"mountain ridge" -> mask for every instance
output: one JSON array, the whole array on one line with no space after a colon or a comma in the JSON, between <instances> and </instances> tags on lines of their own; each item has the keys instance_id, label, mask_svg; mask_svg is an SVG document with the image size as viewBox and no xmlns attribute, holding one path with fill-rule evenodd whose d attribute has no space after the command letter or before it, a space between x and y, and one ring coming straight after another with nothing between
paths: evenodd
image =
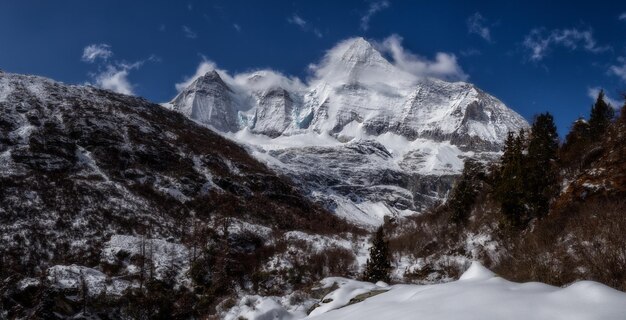
<instances>
[{"instance_id":1,"label":"mountain ridge","mask_svg":"<svg viewBox=\"0 0 626 320\"><path fill-rule=\"evenodd\" d=\"M388 61L371 43L360 37L346 40L329 50L320 63L310 66L314 76L306 83L265 70L232 76L222 70L212 69L209 76L200 77L185 88L166 106L219 131L225 136L248 146L257 158L303 185L309 196L341 216L361 224L374 225L381 223L385 216L402 216L418 212L445 198L454 177L459 174L465 159L474 158L485 161L496 159L507 133L529 127L524 119L497 99L467 82L450 82L432 78L415 76ZM372 139L382 146L392 157L383 160L377 153L362 154L358 151L370 148ZM384 179L371 176L390 174L396 177L391 184L371 184ZM350 163L356 156L366 159L359 171ZM223 88L219 91L196 90L198 81L206 82L201 87ZM345 143L363 144L363 148L343 148ZM347 185L337 182L337 176L352 181ZM199 115L217 113L218 117L207 118ZM353 212L364 212L363 219L356 217ZM220 120L237 118L237 123ZM194 113L189 110L196 108L205 111ZM439 181L447 181L443 188Z\"/></svg>"}]
</instances>

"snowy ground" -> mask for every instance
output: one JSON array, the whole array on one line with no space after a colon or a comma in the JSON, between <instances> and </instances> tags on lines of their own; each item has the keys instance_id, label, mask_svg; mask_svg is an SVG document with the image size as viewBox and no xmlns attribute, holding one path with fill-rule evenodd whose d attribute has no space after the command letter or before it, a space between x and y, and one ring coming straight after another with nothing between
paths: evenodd
<instances>
[{"instance_id":1,"label":"snowy ground","mask_svg":"<svg viewBox=\"0 0 626 320\"><path fill-rule=\"evenodd\" d=\"M531 320L537 319L556 320L609 319L622 320L626 318L626 293L615 290L596 282L588 281L580 281L563 288L556 287L540 283L514 283L501 278L491 272L475 261L459 280L450 283L430 285L398 285L388 286L383 283L375 284L340 278L327 278L322 283L323 288L337 284L339 288L325 296L317 307L305 318L301 309L291 313L293 306L286 308L281 305L278 298L259 298L245 308L233 309L228 318L236 319L240 314L249 320L272 319L308 319L322 320L327 319L338 320L401 319L466 320L510 319ZM347 305L352 298L368 292L376 292L380 293L358 303ZM235 311L244 311L236 316Z\"/></svg>"}]
</instances>

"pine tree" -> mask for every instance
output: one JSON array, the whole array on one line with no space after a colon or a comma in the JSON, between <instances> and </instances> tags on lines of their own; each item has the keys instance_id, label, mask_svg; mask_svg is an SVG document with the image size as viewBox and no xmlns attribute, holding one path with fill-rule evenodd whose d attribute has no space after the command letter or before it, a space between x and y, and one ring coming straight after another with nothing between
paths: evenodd
<instances>
[{"instance_id":1,"label":"pine tree","mask_svg":"<svg viewBox=\"0 0 626 320\"><path fill-rule=\"evenodd\" d=\"M484 178L484 169L481 163L478 162L473 159L467 159L464 164L464 168L460 178L452 190L448 202L448 206L451 211L451 219L453 223L462 224L466 222L469 217L469 214L477 196L479 191L480 183Z\"/></svg>"},{"instance_id":2,"label":"pine tree","mask_svg":"<svg viewBox=\"0 0 626 320\"><path fill-rule=\"evenodd\" d=\"M513 132L509 132L503 151L500 168L496 175L494 193L495 199L501 204L501 211L505 218L507 223L514 227L523 227L523 222L527 220L527 212L525 204L524 153L523 155L525 140L525 132L522 129L517 136Z\"/></svg>"},{"instance_id":3,"label":"pine tree","mask_svg":"<svg viewBox=\"0 0 626 320\"><path fill-rule=\"evenodd\" d=\"M590 134L590 125L585 119L581 117L572 124L570 131L567 135L559 153L560 162L563 166L571 168L579 166L582 159L592 141Z\"/></svg>"},{"instance_id":4,"label":"pine tree","mask_svg":"<svg viewBox=\"0 0 626 320\"><path fill-rule=\"evenodd\" d=\"M375 282L382 281L389 282L390 278L391 262L390 263L388 242L384 240L384 233L383 228L381 225L377 230L374 236L372 246L369 251L370 257L367 261L365 271L363 277L364 281Z\"/></svg>"},{"instance_id":5,"label":"pine tree","mask_svg":"<svg viewBox=\"0 0 626 320\"><path fill-rule=\"evenodd\" d=\"M528 152L525 170L525 182L526 203L529 208L529 219L543 216L548 212L550 200L555 196L558 191L558 172L556 164L559 141L557 132L552 115L547 112L536 117L531 130L531 134L528 145Z\"/></svg>"},{"instance_id":6,"label":"pine tree","mask_svg":"<svg viewBox=\"0 0 626 320\"><path fill-rule=\"evenodd\" d=\"M615 115L613 108L605 102L604 97L604 93L602 89L598 95L596 101L592 107L589 122L591 137L594 141L601 138L605 133L608 127L613 119Z\"/></svg>"}]
</instances>

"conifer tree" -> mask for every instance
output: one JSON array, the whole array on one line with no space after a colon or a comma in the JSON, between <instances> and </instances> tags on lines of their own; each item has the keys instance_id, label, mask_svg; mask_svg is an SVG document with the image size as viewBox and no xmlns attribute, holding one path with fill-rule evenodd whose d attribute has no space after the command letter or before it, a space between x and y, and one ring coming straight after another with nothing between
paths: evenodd
<instances>
[{"instance_id":1,"label":"conifer tree","mask_svg":"<svg viewBox=\"0 0 626 320\"><path fill-rule=\"evenodd\" d=\"M570 131L567 135L559 153L560 162L566 167L574 167L580 164L586 150L592 142L590 134L590 128L589 124L585 119L581 117L572 124Z\"/></svg>"},{"instance_id":2,"label":"conifer tree","mask_svg":"<svg viewBox=\"0 0 626 320\"><path fill-rule=\"evenodd\" d=\"M496 176L494 193L496 200L501 204L501 211L509 225L516 227L522 227L524 221L526 220L527 212L525 204L524 171L524 157L523 150L525 142L525 133L522 129L517 136L513 132L509 132L504 148L499 171Z\"/></svg>"},{"instance_id":3,"label":"conifer tree","mask_svg":"<svg viewBox=\"0 0 626 320\"><path fill-rule=\"evenodd\" d=\"M390 261L388 243L384 238L384 233L383 228L381 225L377 230L374 236L372 246L369 250L370 257L367 261L363 277L364 281L375 282L382 281L389 282L390 278L391 263Z\"/></svg>"},{"instance_id":4,"label":"conifer tree","mask_svg":"<svg viewBox=\"0 0 626 320\"><path fill-rule=\"evenodd\" d=\"M549 208L549 203L552 198L558 191L558 171L556 167L557 154L559 143L558 136L552 115L548 113L537 115L533 124L528 146L527 162L525 168L526 172L525 176L526 180L525 186L526 202L529 209L530 219L542 216L546 214Z\"/></svg>"},{"instance_id":5,"label":"conifer tree","mask_svg":"<svg viewBox=\"0 0 626 320\"><path fill-rule=\"evenodd\" d=\"M478 162L473 159L467 159L464 164L464 168L462 174L452 191L448 201L448 205L451 211L451 218L452 222L459 224L465 223L469 217L469 214L474 203L479 190L481 180L484 180L484 169L481 163Z\"/></svg>"},{"instance_id":6,"label":"conifer tree","mask_svg":"<svg viewBox=\"0 0 626 320\"><path fill-rule=\"evenodd\" d=\"M604 97L604 93L602 89L598 95L596 101L592 107L589 122L591 137L594 141L601 138L604 134L615 115L613 108L605 102Z\"/></svg>"}]
</instances>

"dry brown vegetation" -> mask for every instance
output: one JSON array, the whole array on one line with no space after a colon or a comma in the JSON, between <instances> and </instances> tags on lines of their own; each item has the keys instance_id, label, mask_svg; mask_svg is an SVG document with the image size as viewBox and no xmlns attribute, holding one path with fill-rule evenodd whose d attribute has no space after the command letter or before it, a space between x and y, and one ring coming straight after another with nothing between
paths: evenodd
<instances>
[{"instance_id":1,"label":"dry brown vegetation","mask_svg":"<svg viewBox=\"0 0 626 320\"><path fill-rule=\"evenodd\" d=\"M392 236L390 244L392 252L397 256L407 255L424 259L426 265L405 275L405 279L413 281L435 280L456 277L465 266L461 263L445 263L447 257L462 257L479 260L503 277L519 282L538 281L561 286L580 280L595 280L617 289L626 291L626 206L626 130L626 118L622 110L622 117L612 124L602 140L574 148L575 152L562 153L560 183L565 186L560 194L551 200L549 214L534 219L523 229L509 227L498 203L494 198L490 179L485 180L469 213L469 219L464 223L454 223L451 218L452 210L445 204L397 225L388 224L388 231ZM478 252L467 252L467 241L474 234L485 234L498 244L494 251L480 246Z\"/></svg>"}]
</instances>

